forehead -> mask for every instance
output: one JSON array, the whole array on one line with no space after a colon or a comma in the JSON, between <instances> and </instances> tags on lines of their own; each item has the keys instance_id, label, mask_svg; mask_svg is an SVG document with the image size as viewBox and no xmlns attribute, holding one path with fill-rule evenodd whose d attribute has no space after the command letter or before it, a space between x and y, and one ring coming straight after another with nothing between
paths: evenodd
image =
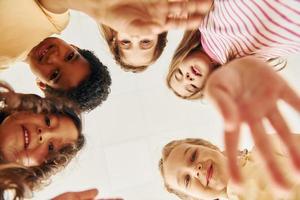
<instances>
[{"instance_id":1,"label":"forehead","mask_svg":"<svg viewBox=\"0 0 300 200\"><path fill-rule=\"evenodd\" d=\"M66 90L71 89L76 87L89 76L91 72L89 63L88 62L84 57L79 54L79 58L74 62L65 64L66 65L61 66L61 70L62 76L56 85L53 85L54 88L58 88Z\"/></svg>"},{"instance_id":2,"label":"forehead","mask_svg":"<svg viewBox=\"0 0 300 200\"><path fill-rule=\"evenodd\" d=\"M180 171L186 167L185 156L186 155L184 155L187 149L193 146L194 145L184 143L176 146L170 153L167 159L164 161L163 168L164 173L166 182L174 187L178 187L177 180L177 174L181 172Z\"/></svg>"},{"instance_id":3,"label":"forehead","mask_svg":"<svg viewBox=\"0 0 300 200\"><path fill-rule=\"evenodd\" d=\"M57 119L58 121L57 128L60 130L57 130L63 132L63 136L65 136L66 142L68 139L68 141L72 140L73 141L77 140L77 139L79 135L77 128L73 120L66 116L61 115L57 115L57 116L54 115Z\"/></svg>"},{"instance_id":4,"label":"forehead","mask_svg":"<svg viewBox=\"0 0 300 200\"><path fill-rule=\"evenodd\" d=\"M141 49L137 46L132 46L132 48L128 49L120 49L121 51L121 59L123 63L134 66L146 66L151 64L153 59L154 53L156 47L155 45L148 49Z\"/></svg>"}]
</instances>

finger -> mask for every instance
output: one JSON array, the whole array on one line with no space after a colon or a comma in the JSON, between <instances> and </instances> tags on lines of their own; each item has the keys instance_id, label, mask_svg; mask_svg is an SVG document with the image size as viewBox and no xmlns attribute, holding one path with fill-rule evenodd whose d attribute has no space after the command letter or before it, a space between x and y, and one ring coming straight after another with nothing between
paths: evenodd
<instances>
[{"instance_id":1,"label":"finger","mask_svg":"<svg viewBox=\"0 0 300 200\"><path fill-rule=\"evenodd\" d=\"M290 155L291 155L292 161L297 170L300 170L300 155L298 150L297 149L297 145L293 139L293 137L288 126L280 112L276 106L268 116L267 116L270 122L276 131L283 142L286 146L288 150Z\"/></svg>"},{"instance_id":2,"label":"finger","mask_svg":"<svg viewBox=\"0 0 300 200\"><path fill-rule=\"evenodd\" d=\"M261 122L252 122L254 123L249 124L249 125L255 145L265 162L266 166L269 171L272 178L277 185L285 189L289 188L289 185L286 179L284 178L282 173L275 159L275 155L271 148L272 146L271 142L269 141L264 128Z\"/></svg>"},{"instance_id":3,"label":"finger","mask_svg":"<svg viewBox=\"0 0 300 200\"><path fill-rule=\"evenodd\" d=\"M201 15L192 15L194 16L189 16L186 18L176 18L172 17L167 19L165 26L165 30L178 29L197 29L201 23L203 18Z\"/></svg>"},{"instance_id":4,"label":"finger","mask_svg":"<svg viewBox=\"0 0 300 200\"><path fill-rule=\"evenodd\" d=\"M224 140L225 138L225 150L227 154L228 161L228 165L229 173L233 181L238 184L242 182L242 179L240 171L238 164L237 157L237 153L239 137L239 129L237 129L233 131L225 131Z\"/></svg>"},{"instance_id":5,"label":"finger","mask_svg":"<svg viewBox=\"0 0 300 200\"><path fill-rule=\"evenodd\" d=\"M207 91L209 96L220 112L223 118L225 124L225 128L226 132L230 132L234 130L237 130L240 124L240 120L238 108L233 98L221 87L217 85L210 84L210 82L208 82L207 87Z\"/></svg>"},{"instance_id":6,"label":"finger","mask_svg":"<svg viewBox=\"0 0 300 200\"><path fill-rule=\"evenodd\" d=\"M96 199L99 200L124 200L121 198L102 198L100 199Z\"/></svg>"},{"instance_id":7,"label":"finger","mask_svg":"<svg viewBox=\"0 0 300 200\"><path fill-rule=\"evenodd\" d=\"M283 91L281 95L281 99L282 99L290 105L299 112L300 112L300 98L298 94L289 86L286 83L286 86Z\"/></svg>"},{"instance_id":8,"label":"finger","mask_svg":"<svg viewBox=\"0 0 300 200\"><path fill-rule=\"evenodd\" d=\"M209 11L212 6L212 1L210 0L192 0L188 1L181 1L169 2L168 5L168 12L171 13L183 13L183 12L191 14L199 14L203 16L204 15Z\"/></svg>"},{"instance_id":9,"label":"finger","mask_svg":"<svg viewBox=\"0 0 300 200\"><path fill-rule=\"evenodd\" d=\"M235 183L240 183L242 180L239 168L237 164L237 153L239 137L239 132L240 122L238 109L230 95L220 87L213 85L208 84L207 89L208 87L208 92L213 101L221 113L223 117L225 124L225 133L224 137L225 141L225 148L228 155L228 161L229 173Z\"/></svg>"},{"instance_id":10,"label":"finger","mask_svg":"<svg viewBox=\"0 0 300 200\"><path fill-rule=\"evenodd\" d=\"M96 189L88 189L90 190L79 191L81 192L76 192L76 194L79 198L83 200L87 199L91 199L95 198L98 194L98 190Z\"/></svg>"},{"instance_id":11,"label":"finger","mask_svg":"<svg viewBox=\"0 0 300 200\"><path fill-rule=\"evenodd\" d=\"M130 34L137 35L141 35L158 34L164 32L165 30L166 29L159 24L152 21L142 20L140 19L139 19L132 21L130 24L127 32Z\"/></svg>"},{"instance_id":12,"label":"finger","mask_svg":"<svg viewBox=\"0 0 300 200\"><path fill-rule=\"evenodd\" d=\"M4 90L0 92L14 92L14 89L11 87L13 86L11 86L6 82L2 80L0 80L0 86L1 90Z\"/></svg>"}]
</instances>

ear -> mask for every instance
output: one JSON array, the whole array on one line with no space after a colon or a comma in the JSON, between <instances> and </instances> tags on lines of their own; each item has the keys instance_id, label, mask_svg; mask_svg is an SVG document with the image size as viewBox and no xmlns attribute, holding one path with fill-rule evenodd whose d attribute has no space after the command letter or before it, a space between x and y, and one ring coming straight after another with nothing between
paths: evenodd
<instances>
[{"instance_id":1,"label":"ear","mask_svg":"<svg viewBox=\"0 0 300 200\"><path fill-rule=\"evenodd\" d=\"M42 81L37 78L36 81L37 86L43 91L46 89L46 84L42 82Z\"/></svg>"}]
</instances>

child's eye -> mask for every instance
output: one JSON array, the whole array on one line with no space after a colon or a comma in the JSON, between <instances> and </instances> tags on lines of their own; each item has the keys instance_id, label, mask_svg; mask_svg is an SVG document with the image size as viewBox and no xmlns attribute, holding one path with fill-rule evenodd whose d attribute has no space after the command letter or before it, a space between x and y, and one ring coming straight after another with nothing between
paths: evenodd
<instances>
[{"instance_id":1,"label":"child's eye","mask_svg":"<svg viewBox=\"0 0 300 200\"><path fill-rule=\"evenodd\" d=\"M192 154L190 159L192 163L193 162L197 159L197 150L195 150Z\"/></svg>"},{"instance_id":2,"label":"child's eye","mask_svg":"<svg viewBox=\"0 0 300 200\"><path fill-rule=\"evenodd\" d=\"M74 58L75 53L73 52L69 54L68 55L66 59L68 61L72 60L73 56Z\"/></svg>"},{"instance_id":3,"label":"child's eye","mask_svg":"<svg viewBox=\"0 0 300 200\"><path fill-rule=\"evenodd\" d=\"M54 70L52 74L50 76L49 80L52 81L50 80L54 80L58 77L59 73L59 70L57 69L55 70Z\"/></svg>"},{"instance_id":4,"label":"child's eye","mask_svg":"<svg viewBox=\"0 0 300 200\"><path fill-rule=\"evenodd\" d=\"M49 127L51 126L51 121L49 117L47 116L45 116L44 120L46 125Z\"/></svg>"},{"instance_id":5,"label":"child's eye","mask_svg":"<svg viewBox=\"0 0 300 200\"><path fill-rule=\"evenodd\" d=\"M149 44L151 41L147 39L143 40L140 42L144 44Z\"/></svg>"},{"instance_id":6,"label":"child's eye","mask_svg":"<svg viewBox=\"0 0 300 200\"><path fill-rule=\"evenodd\" d=\"M128 40L122 40L120 41L121 45L128 46L132 43Z\"/></svg>"},{"instance_id":7,"label":"child's eye","mask_svg":"<svg viewBox=\"0 0 300 200\"><path fill-rule=\"evenodd\" d=\"M187 188L189 186L190 180L190 175L186 175L185 178L184 183L185 181L185 187Z\"/></svg>"},{"instance_id":8,"label":"child's eye","mask_svg":"<svg viewBox=\"0 0 300 200\"><path fill-rule=\"evenodd\" d=\"M51 141L48 145L48 152L54 152L55 148L53 143Z\"/></svg>"}]
</instances>

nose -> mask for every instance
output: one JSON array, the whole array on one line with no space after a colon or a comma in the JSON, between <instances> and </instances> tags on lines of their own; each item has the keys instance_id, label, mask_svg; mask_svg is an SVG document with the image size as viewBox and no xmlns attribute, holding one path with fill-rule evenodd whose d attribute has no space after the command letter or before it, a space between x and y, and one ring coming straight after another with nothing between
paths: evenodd
<instances>
[{"instance_id":1,"label":"nose","mask_svg":"<svg viewBox=\"0 0 300 200\"><path fill-rule=\"evenodd\" d=\"M195 167L195 176L198 178L200 178L201 174L201 169L202 171L203 165L200 163L198 163Z\"/></svg>"},{"instance_id":2,"label":"nose","mask_svg":"<svg viewBox=\"0 0 300 200\"><path fill-rule=\"evenodd\" d=\"M39 128L41 127L37 128L37 139L36 139L39 144L41 144L45 143L45 142L53 137L55 137L55 134L52 133L50 129L46 128Z\"/></svg>"},{"instance_id":3,"label":"nose","mask_svg":"<svg viewBox=\"0 0 300 200\"><path fill-rule=\"evenodd\" d=\"M187 71L185 78L190 81L193 81L194 79L194 77L188 72Z\"/></svg>"},{"instance_id":4,"label":"nose","mask_svg":"<svg viewBox=\"0 0 300 200\"><path fill-rule=\"evenodd\" d=\"M58 54L56 50L50 50L48 57L46 60L46 63L49 64L56 64L60 62L60 60Z\"/></svg>"}]
</instances>

